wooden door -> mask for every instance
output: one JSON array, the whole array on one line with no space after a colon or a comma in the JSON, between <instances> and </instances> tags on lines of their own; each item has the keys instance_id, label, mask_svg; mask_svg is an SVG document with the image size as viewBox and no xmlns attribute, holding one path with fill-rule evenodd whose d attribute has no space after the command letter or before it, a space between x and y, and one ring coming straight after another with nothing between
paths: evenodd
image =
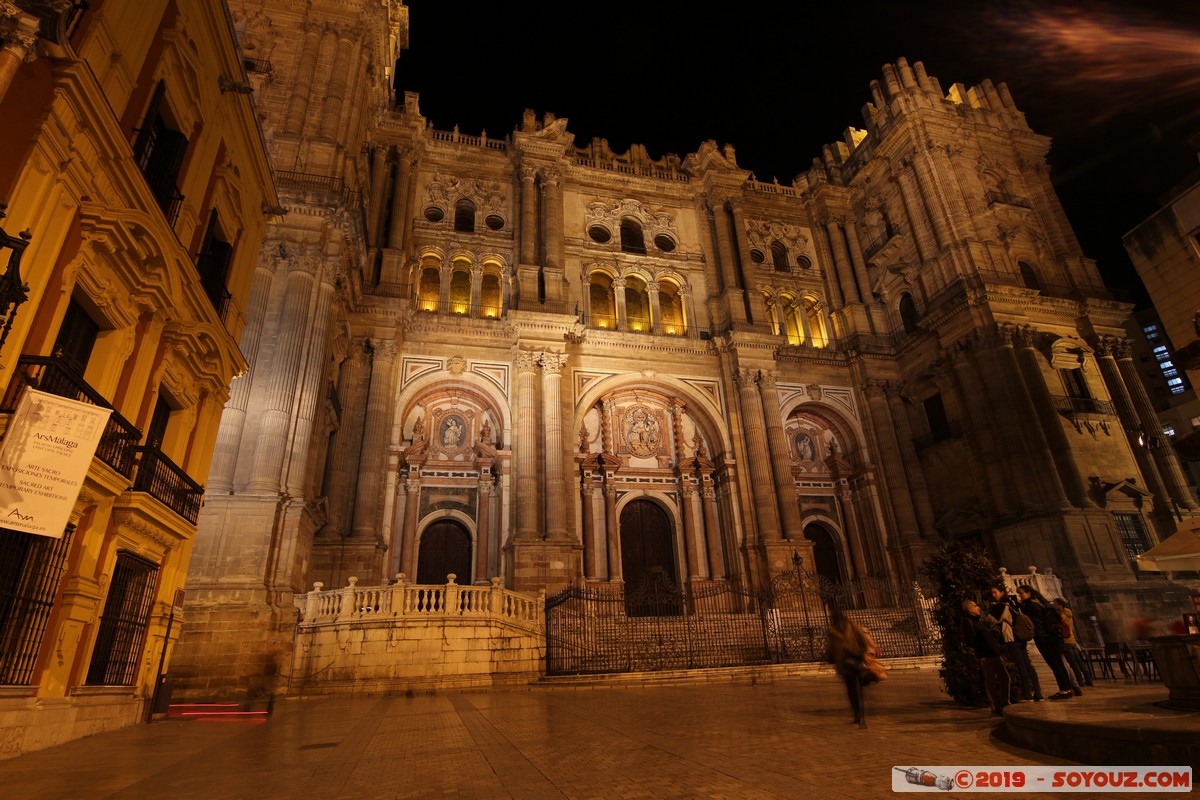
<instances>
[{"instance_id":1,"label":"wooden door","mask_svg":"<svg viewBox=\"0 0 1200 800\"><path fill-rule=\"evenodd\" d=\"M417 583L439 585L447 583L447 574L456 574L456 582L468 586L472 581L471 561L472 549L471 536L462 524L452 520L443 520L434 523L426 529L421 538L418 553Z\"/></svg>"}]
</instances>

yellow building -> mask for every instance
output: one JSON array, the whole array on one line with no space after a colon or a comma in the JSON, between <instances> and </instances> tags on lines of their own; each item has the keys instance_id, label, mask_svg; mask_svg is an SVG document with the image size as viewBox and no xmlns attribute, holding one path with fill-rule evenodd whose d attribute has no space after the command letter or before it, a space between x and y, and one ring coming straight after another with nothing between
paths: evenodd
<instances>
[{"instance_id":1,"label":"yellow building","mask_svg":"<svg viewBox=\"0 0 1200 800\"><path fill-rule=\"evenodd\" d=\"M172 608L184 580L221 412L233 378L247 368L237 343L246 322L245 307L266 224L278 204L244 64L223 0L93 0L88 4L2 1L0 7L0 200L7 204L0 266L10 263L11 245L24 249L19 266L27 300L8 311L0 359L2 409L11 412L25 386L113 410L61 539L0 528L0 757L139 721L147 716L166 642L181 630Z\"/></svg>"}]
</instances>

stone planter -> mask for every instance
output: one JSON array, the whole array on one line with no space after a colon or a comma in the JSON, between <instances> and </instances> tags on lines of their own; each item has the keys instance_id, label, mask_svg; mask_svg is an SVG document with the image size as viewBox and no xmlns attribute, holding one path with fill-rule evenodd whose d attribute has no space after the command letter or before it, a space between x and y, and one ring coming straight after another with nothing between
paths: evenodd
<instances>
[{"instance_id":1,"label":"stone planter","mask_svg":"<svg viewBox=\"0 0 1200 800\"><path fill-rule=\"evenodd\" d=\"M1189 634L1154 637L1150 639L1159 672L1165 685L1169 690L1169 704L1177 708L1200 709L1200 634Z\"/></svg>"}]
</instances>

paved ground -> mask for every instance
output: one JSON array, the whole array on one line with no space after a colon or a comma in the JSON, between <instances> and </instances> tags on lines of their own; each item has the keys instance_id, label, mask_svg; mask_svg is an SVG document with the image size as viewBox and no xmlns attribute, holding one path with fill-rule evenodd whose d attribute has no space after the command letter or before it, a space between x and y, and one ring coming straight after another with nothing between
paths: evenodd
<instances>
[{"instance_id":1,"label":"paved ground","mask_svg":"<svg viewBox=\"0 0 1200 800\"><path fill-rule=\"evenodd\" d=\"M269 721L166 720L81 740L0 762L0 797L26 800L80 798L179 800L299 800L343 798L767 798L891 797L891 768L896 765L997 766L1071 763L1007 745L992 734L999 721L985 710L958 709L940 692L936 670L893 671L890 681L869 689L869 728L853 726L840 682L829 672L769 682L577 689L555 688L457 694L318 699L280 702ZM1099 706L1125 702L1129 692L1120 681L1068 702Z\"/></svg>"}]
</instances>

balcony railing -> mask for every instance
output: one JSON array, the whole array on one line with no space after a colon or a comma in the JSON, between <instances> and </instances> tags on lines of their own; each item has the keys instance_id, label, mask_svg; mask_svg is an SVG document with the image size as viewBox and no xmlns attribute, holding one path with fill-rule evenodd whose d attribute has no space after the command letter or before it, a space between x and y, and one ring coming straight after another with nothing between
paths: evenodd
<instances>
[{"instance_id":1,"label":"balcony railing","mask_svg":"<svg viewBox=\"0 0 1200 800\"><path fill-rule=\"evenodd\" d=\"M449 301L415 300L415 307L418 312L433 313L451 316L494 319L502 316L503 310L500 305L482 304L474 304L463 301Z\"/></svg>"},{"instance_id":2,"label":"balcony railing","mask_svg":"<svg viewBox=\"0 0 1200 800\"><path fill-rule=\"evenodd\" d=\"M10 413L14 411L22 389L26 386L51 394L111 409L111 404L86 383L76 368L63 358L52 356L25 356L19 358L13 379L3 400L1 411ZM135 426L114 410L110 415L97 448L96 456L126 478L133 474L135 449L142 435Z\"/></svg>"},{"instance_id":3,"label":"balcony railing","mask_svg":"<svg viewBox=\"0 0 1200 800\"><path fill-rule=\"evenodd\" d=\"M1086 414L1109 416L1117 416L1113 402L1084 397L1052 396L1056 411L1067 415Z\"/></svg>"},{"instance_id":4,"label":"balcony railing","mask_svg":"<svg viewBox=\"0 0 1200 800\"><path fill-rule=\"evenodd\" d=\"M682 337L687 336L695 331L695 328L682 323L661 321L653 324L645 318L627 318L625 325L620 328L617 323L617 319L614 315L598 314L581 314L580 322L589 328L604 330L619 330L623 332Z\"/></svg>"},{"instance_id":5,"label":"balcony railing","mask_svg":"<svg viewBox=\"0 0 1200 800\"><path fill-rule=\"evenodd\" d=\"M986 200L989 207L998 204L1006 205L1028 209L1031 208L1029 201L1024 198L1008 193L996 191L988 191L986 194Z\"/></svg>"},{"instance_id":6,"label":"balcony railing","mask_svg":"<svg viewBox=\"0 0 1200 800\"><path fill-rule=\"evenodd\" d=\"M295 171L280 171L276 173L277 185L281 192L303 196L305 202L328 205L341 206L345 208L359 208L363 204L361 191L349 188L342 177Z\"/></svg>"},{"instance_id":7,"label":"balcony railing","mask_svg":"<svg viewBox=\"0 0 1200 800\"><path fill-rule=\"evenodd\" d=\"M193 524L197 521L202 502L204 489L156 447L143 446L136 449L140 456L136 478L133 487L134 491L146 492L165 504L182 518Z\"/></svg>"}]
</instances>

